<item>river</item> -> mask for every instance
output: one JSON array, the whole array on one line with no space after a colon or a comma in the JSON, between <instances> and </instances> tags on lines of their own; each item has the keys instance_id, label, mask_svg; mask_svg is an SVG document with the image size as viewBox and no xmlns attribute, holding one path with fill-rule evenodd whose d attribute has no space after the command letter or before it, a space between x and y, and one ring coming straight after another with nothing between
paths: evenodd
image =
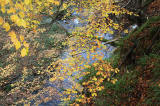
<instances>
[{"instance_id":1,"label":"river","mask_svg":"<svg viewBox=\"0 0 160 106\"><path fill-rule=\"evenodd\" d=\"M84 59L80 60L83 61L83 64L78 64L82 67L86 64L91 64L97 61L97 58L93 58L93 56L91 56L96 54L99 57L105 58L109 58L111 56L112 52L112 51L116 48L108 44L106 45L104 45L102 42L103 47L96 48L97 49L93 52L89 52L90 57L88 59L87 56L88 56L87 52L82 52L75 56L79 56ZM69 75L64 77L64 81L58 82L58 81L53 83L49 81L46 83L46 87L50 86L51 87L56 88L59 93L61 94L63 92L62 89L62 88L65 89L70 88L78 81L73 80L71 76ZM76 70L75 69L75 64L77 61L72 58L74 57L70 54L73 49L69 48L68 48L64 50L62 55L61 55L59 59L63 61L62 66L64 66L64 67L61 68L62 73L63 72L65 66L65 71L67 66L68 71L70 69ZM83 26L87 24L88 23L81 23L81 20L78 18L74 18L74 19L59 21L57 22L61 25L69 32L72 32L75 28ZM52 95L56 97L54 98L53 96L53 99L45 103L42 103L38 106L56 106L61 104L62 103L64 102L59 98L55 96L57 95ZM103 34L103 37L106 39L113 39L113 35L106 33L108 34ZM78 74L79 70L76 69L77 70L73 73L71 74ZM75 38L72 38L70 39L72 43L75 41ZM71 66L69 63L72 59L73 64ZM76 16L80 14L73 13L73 16L74 14ZM136 25L134 25L132 29L136 28ZM61 82L61 86L57 86L59 82L60 84ZM51 21L49 18L48 21ZM81 89L83 89L82 87ZM63 96L65 96L64 94ZM104 47L105 46L105 49Z\"/></svg>"}]
</instances>

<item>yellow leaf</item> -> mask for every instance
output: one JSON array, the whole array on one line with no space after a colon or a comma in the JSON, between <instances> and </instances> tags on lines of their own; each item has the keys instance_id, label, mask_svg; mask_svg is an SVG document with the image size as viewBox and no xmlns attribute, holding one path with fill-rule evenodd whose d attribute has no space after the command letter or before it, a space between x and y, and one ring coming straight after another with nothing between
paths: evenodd
<instances>
[{"instance_id":1,"label":"yellow leaf","mask_svg":"<svg viewBox=\"0 0 160 106\"><path fill-rule=\"evenodd\" d=\"M9 36L12 38L10 39L15 38L16 38L16 35L14 31L10 31L12 32L9 32Z\"/></svg>"},{"instance_id":2,"label":"yellow leaf","mask_svg":"<svg viewBox=\"0 0 160 106\"><path fill-rule=\"evenodd\" d=\"M64 80L64 78L63 77L59 77L60 80Z\"/></svg>"},{"instance_id":3,"label":"yellow leaf","mask_svg":"<svg viewBox=\"0 0 160 106\"><path fill-rule=\"evenodd\" d=\"M114 32L112 30L108 33L113 34L114 34Z\"/></svg>"},{"instance_id":4,"label":"yellow leaf","mask_svg":"<svg viewBox=\"0 0 160 106\"><path fill-rule=\"evenodd\" d=\"M22 18L24 18L25 14L23 12L19 12L19 16Z\"/></svg>"},{"instance_id":5,"label":"yellow leaf","mask_svg":"<svg viewBox=\"0 0 160 106\"><path fill-rule=\"evenodd\" d=\"M81 106L79 104L75 104L75 106Z\"/></svg>"},{"instance_id":6,"label":"yellow leaf","mask_svg":"<svg viewBox=\"0 0 160 106\"><path fill-rule=\"evenodd\" d=\"M128 29L127 29L123 31L125 32L123 33L128 33Z\"/></svg>"},{"instance_id":7,"label":"yellow leaf","mask_svg":"<svg viewBox=\"0 0 160 106\"><path fill-rule=\"evenodd\" d=\"M15 8L17 9L24 10L24 8L22 4L17 2L16 1Z\"/></svg>"},{"instance_id":8,"label":"yellow leaf","mask_svg":"<svg viewBox=\"0 0 160 106\"><path fill-rule=\"evenodd\" d=\"M13 22L17 22L15 21L19 19L20 18L16 15L11 15L10 18Z\"/></svg>"},{"instance_id":9,"label":"yellow leaf","mask_svg":"<svg viewBox=\"0 0 160 106\"><path fill-rule=\"evenodd\" d=\"M29 104L27 103L28 104L24 104L24 106L30 106L30 102Z\"/></svg>"},{"instance_id":10,"label":"yellow leaf","mask_svg":"<svg viewBox=\"0 0 160 106\"><path fill-rule=\"evenodd\" d=\"M117 81L117 79L114 79L110 81L113 83L114 85Z\"/></svg>"},{"instance_id":11,"label":"yellow leaf","mask_svg":"<svg viewBox=\"0 0 160 106\"><path fill-rule=\"evenodd\" d=\"M58 1L54 1L55 6L56 5L59 5L61 3Z\"/></svg>"},{"instance_id":12,"label":"yellow leaf","mask_svg":"<svg viewBox=\"0 0 160 106\"><path fill-rule=\"evenodd\" d=\"M24 40L24 36L20 35L20 39L23 43Z\"/></svg>"},{"instance_id":13,"label":"yellow leaf","mask_svg":"<svg viewBox=\"0 0 160 106\"><path fill-rule=\"evenodd\" d=\"M24 0L24 2L27 6L28 5L31 3L31 0Z\"/></svg>"},{"instance_id":14,"label":"yellow leaf","mask_svg":"<svg viewBox=\"0 0 160 106\"><path fill-rule=\"evenodd\" d=\"M95 88L99 91L101 91L103 89L100 87Z\"/></svg>"},{"instance_id":15,"label":"yellow leaf","mask_svg":"<svg viewBox=\"0 0 160 106\"><path fill-rule=\"evenodd\" d=\"M2 13L5 13L5 7L1 7L1 9Z\"/></svg>"},{"instance_id":16,"label":"yellow leaf","mask_svg":"<svg viewBox=\"0 0 160 106\"><path fill-rule=\"evenodd\" d=\"M82 85L86 85L86 82L83 82Z\"/></svg>"},{"instance_id":17,"label":"yellow leaf","mask_svg":"<svg viewBox=\"0 0 160 106\"><path fill-rule=\"evenodd\" d=\"M48 12L50 13L48 14L53 15L53 12L51 11Z\"/></svg>"},{"instance_id":18,"label":"yellow leaf","mask_svg":"<svg viewBox=\"0 0 160 106\"><path fill-rule=\"evenodd\" d=\"M100 75L101 73L99 70L96 74L96 75Z\"/></svg>"},{"instance_id":19,"label":"yellow leaf","mask_svg":"<svg viewBox=\"0 0 160 106\"><path fill-rule=\"evenodd\" d=\"M18 19L14 22L19 26L21 26L21 24L20 19Z\"/></svg>"},{"instance_id":20,"label":"yellow leaf","mask_svg":"<svg viewBox=\"0 0 160 106\"><path fill-rule=\"evenodd\" d=\"M29 48L29 44L25 41L24 40L23 45L27 48Z\"/></svg>"},{"instance_id":21,"label":"yellow leaf","mask_svg":"<svg viewBox=\"0 0 160 106\"><path fill-rule=\"evenodd\" d=\"M23 57L27 55L28 53L28 49L24 48L21 50L21 56Z\"/></svg>"},{"instance_id":22,"label":"yellow leaf","mask_svg":"<svg viewBox=\"0 0 160 106\"><path fill-rule=\"evenodd\" d=\"M97 81L97 78L94 76L92 80L95 81Z\"/></svg>"},{"instance_id":23,"label":"yellow leaf","mask_svg":"<svg viewBox=\"0 0 160 106\"><path fill-rule=\"evenodd\" d=\"M95 96L97 96L97 93L92 93L93 98Z\"/></svg>"},{"instance_id":24,"label":"yellow leaf","mask_svg":"<svg viewBox=\"0 0 160 106\"><path fill-rule=\"evenodd\" d=\"M14 22L19 26L23 26L25 28L27 25L26 21L24 21L24 20L19 18L17 15L14 15L10 17L13 22Z\"/></svg>"},{"instance_id":25,"label":"yellow leaf","mask_svg":"<svg viewBox=\"0 0 160 106\"><path fill-rule=\"evenodd\" d=\"M13 42L13 43L15 46L16 50L18 50L21 46L20 41L19 43L18 39L15 39Z\"/></svg>"},{"instance_id":26,"label":"yellow leaf","mask_svg":"<svg viewBox=\"0 0 160 106\"><path fill-rule=\"evenodd\" d=\"M63 8L66 9L67 8L67 4L63 3Z\"/></svg>"},{"instance_id":27,"label":"yellow leaf","mask_svg":"<svg viewBox=\"0 0 160 106\"><path fill-rule=\"evenodd\" d=\"M3 23L3 19L4 18L0 17L0 25L4 24Z\"/></svg>"},{"instance_id":28,"label":"yellow leaf","mask_svg":"<svg viewBox=\"0 0 160 106\"><path fill-rule=\"evenodd\" d=\"M13 8L11 8L7 10L8 15L9 14L12 13L15 13L17 11Z\"/></svg>"},{"instance_id":29,"label":"yellow leaf","mask_svg":"<svg viewBox=\"0 0 160 106\"><path fill-rule=\"evenodd\" d=\"M54 77L52 78L51 78L48 80L52 82L56 80L56 78Z\"/></svg>"},{"instance_id":30,"label":"yellow leaf","mask_svg":"<svg viewBox=\"0 0 160 106\"><path fill-rule=\"evenodd\" d=\"M8 23L4 23L3 25L3 29L4 27L6 31L9 31L10 29L10 25Z\"/></svg>"},{"instance_id":31,"label":"yellow leaf","mask_svg":"<svg viewBox=\"0 0 160 106\"><path fill-rule=\"evenodd\" d=\"M10 1L11 0L4 0L4 4L7 5Z\"/></svg>"},{"instance_id":32,"label":"yellow leaf","mask_svg":"<svg viewBox=\"0 0 160 106\"><path fill-rule=\"evenodd\" d=\"M25 29L26 25L26 20L25 22L22 18L21 20L20 18L19 25L24 27Z\"/></svg>"}]
</instances>

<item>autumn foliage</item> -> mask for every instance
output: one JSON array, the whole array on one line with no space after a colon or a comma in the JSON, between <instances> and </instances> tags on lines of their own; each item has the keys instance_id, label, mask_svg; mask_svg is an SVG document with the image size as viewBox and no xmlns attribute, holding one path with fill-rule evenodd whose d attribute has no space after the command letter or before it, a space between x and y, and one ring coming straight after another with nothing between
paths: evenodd
<instances>
[{"instance_id":1,"label":"autumn foliage","mask_svg":"<svg viewBox=\"0 0 160 106\"><path fill-rule=\"evenodd\" d=\"M152 95L147 94L148 89L149 91L150 80L152 72L152 68L156 70L160 67L156 64L160 61L154 57L158 53L153 48L159 48L159 45L154 43L155 40L157 43L158 35L153 36L149 36L159 32L159 20L158 13L156 13L156 17L148 21L138 29L130 31L126 24L132 25L132 17L134 17L139 21L140 16L146 16L144 21L148 19L148 15L151 15L151 9L155 6L159 9L155 2L159 2L157 0L148 6L146 14L141 14L137 8L131 12L128 8L134 0L121 0L123 1L115 0L0 0L0 26L3 36L5 35L7 39L7 43L11 43L12 50L7 57L6 61L11 64L2 64L4 65L0 70L0 83L2 94L2 96L0 91L0 100L2 98L2 105L6 105L9 100L8 105L28 105L32 104L36 105L47 102L56 98L62 101L63 105L71 105L75 106L84 105L103 105L107 103L110 105L131 105L143 104L143 102L147 101ZM53 31L53 25L57 24L59 20L69 20L74 18L78 19L82 25L72 30L72 32L67 32L65 28L65 34L58 33ZM114 55L108 59L106 59L105 54L99 51L109 51L106 45L109 44L116 46L118 53L115 53L116 58L114 60ZM63 88L63 84L67 79L71 83L69 88ZM105 38L103 34L111 34L114 39L110 40ZM146 57L151 63L146 62L144 68L143 67L144 63L140 62ZM44 24L43 22L47 17L51 18L51 22ZM67 51L67 54L66 58L62 59L60 54ZM47 86L48 83L55 84L61 92L54 87ZM156 98L149 101L158 103L159 99ZM122 34L127 34L130 33L128 36L122 39ZM49 36L50 32L55 34L57 36ZM154 84L152 91L153 93L154 91L156 85ZM159 80L155 82L159 87ZM45 50L46 51L40 54L41 50ZM48 54L54 54L47 58ZM6 48L9 46L3 46L2 49ZM79 15L72 17L75 13ZM56 30L61 30L59 26ZM142 92L139 97L138 92ZM153 71L154 75L157 72ZM147 76L142 77L143 74ZM145 57L144 54L149 56ZM120 4L126 4L124 6Z\"/></svg>"}]
</instances>

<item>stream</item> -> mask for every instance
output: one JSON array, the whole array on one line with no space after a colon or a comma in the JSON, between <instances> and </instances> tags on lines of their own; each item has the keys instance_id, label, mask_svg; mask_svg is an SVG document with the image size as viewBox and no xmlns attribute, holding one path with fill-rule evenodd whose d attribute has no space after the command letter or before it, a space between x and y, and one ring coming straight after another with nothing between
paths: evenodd
<instances>
[{"instance_id":1,"label":"stream","mask_svg":"<svg viewBox=\"0 0 160 106\"><path fill-rule=\"evenodd\" d=\"M103 59L108 58L110 57L112 52L112 51L116 48L110 45L109 44L105 45L102 42L102 45L106 46L105 50L104 48L96 48L96 51L91 53L90 52L91 57L89 58L87 58L87 53L85 52L80 53L77 55L82 55L80 56L84 58L80 61L86 61L83 63L88 62L86 63L91 64L97 61L97 58L92 58L92 55L96 54L100 57L104 56L103 57ZM57 22L61 25L69 32L72 32L76 27L80 27L85 25L88 23L81 23L79 19L80 18L74 18L74 19L59 21ZM72 86L76 81L72 80L71 76L66 77L68 78L64 78L64 81L62 82L61 83L62 86L57 86L57 83L59 83L59 82L53 83L49 81L47 82L46 86L49 87L47 86L53 87L57 89L59 93L62 93L61 88L68 89L66 88L71 88ZM62 60L64 60L63 66L67 67L68 69L73 68L75 67L69 65L68 62L71 60L72 56L71 57L70 52L73 51L69 49L71 48L67 48L67 50L66 48L60 58ZM55 98L45 103L42 103L38 106L56 106L60 105L63 101L60 100L60 98L56 97ZM108 34L103 34L103 37L106 39L113 39L113 35L106 33ZM52 21L50 20L52 19L49 19L45 21L49 22ZM73 74L78 74L78 69L77 71ZM80 14L73 13L73 15L78 15ZM136 28L135 24L132 29ZM82 67L85 64L81 64ZM62 67L61 72L63 69Z\"/></svg>"}]
</instances>

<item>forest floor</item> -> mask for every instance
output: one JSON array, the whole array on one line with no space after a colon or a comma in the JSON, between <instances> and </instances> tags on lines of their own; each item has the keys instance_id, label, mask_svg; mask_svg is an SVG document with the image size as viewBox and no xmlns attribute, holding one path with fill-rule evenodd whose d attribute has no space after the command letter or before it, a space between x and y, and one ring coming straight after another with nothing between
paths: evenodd
<instances>
[{"instance_id":1,"label":"forest floor","mask_svg":"<svg viewBox=\"0 0 160 106\"><path fill-rule=\"evenodd\" d=\"M47 70L48 66L50 66L51 63L56 61L61 54L61 53L63 49L62 41L66 38L66 34L63 33L62 29L58 28L55 23L53 24L50 31L46 31L47 28L39 28L36 32L30 31L29 33L25 31L17 32L18 33L26 36L24 36L26 41L30 44L29 49L29 55L23 58L20 57L20 51L15 49L9 38L6 33L1 31L0 42L0 94L0 105L3 104L9 104L15 103L13 102L22 99L20 98L27 95L23 92L27 92L27 89L33 89L32 92L28 92L28 96L27 97L31 96L32 93L38 91L45 83L44 81L46 77L47 79L47 73L43 70ZM31 84L29 88L29 85L25 83L27 81ZM11 93L11 92L15 92L16 93ZM56 92L56 88L55 91L52 92Z\"/></svg>"}]
</instances>

